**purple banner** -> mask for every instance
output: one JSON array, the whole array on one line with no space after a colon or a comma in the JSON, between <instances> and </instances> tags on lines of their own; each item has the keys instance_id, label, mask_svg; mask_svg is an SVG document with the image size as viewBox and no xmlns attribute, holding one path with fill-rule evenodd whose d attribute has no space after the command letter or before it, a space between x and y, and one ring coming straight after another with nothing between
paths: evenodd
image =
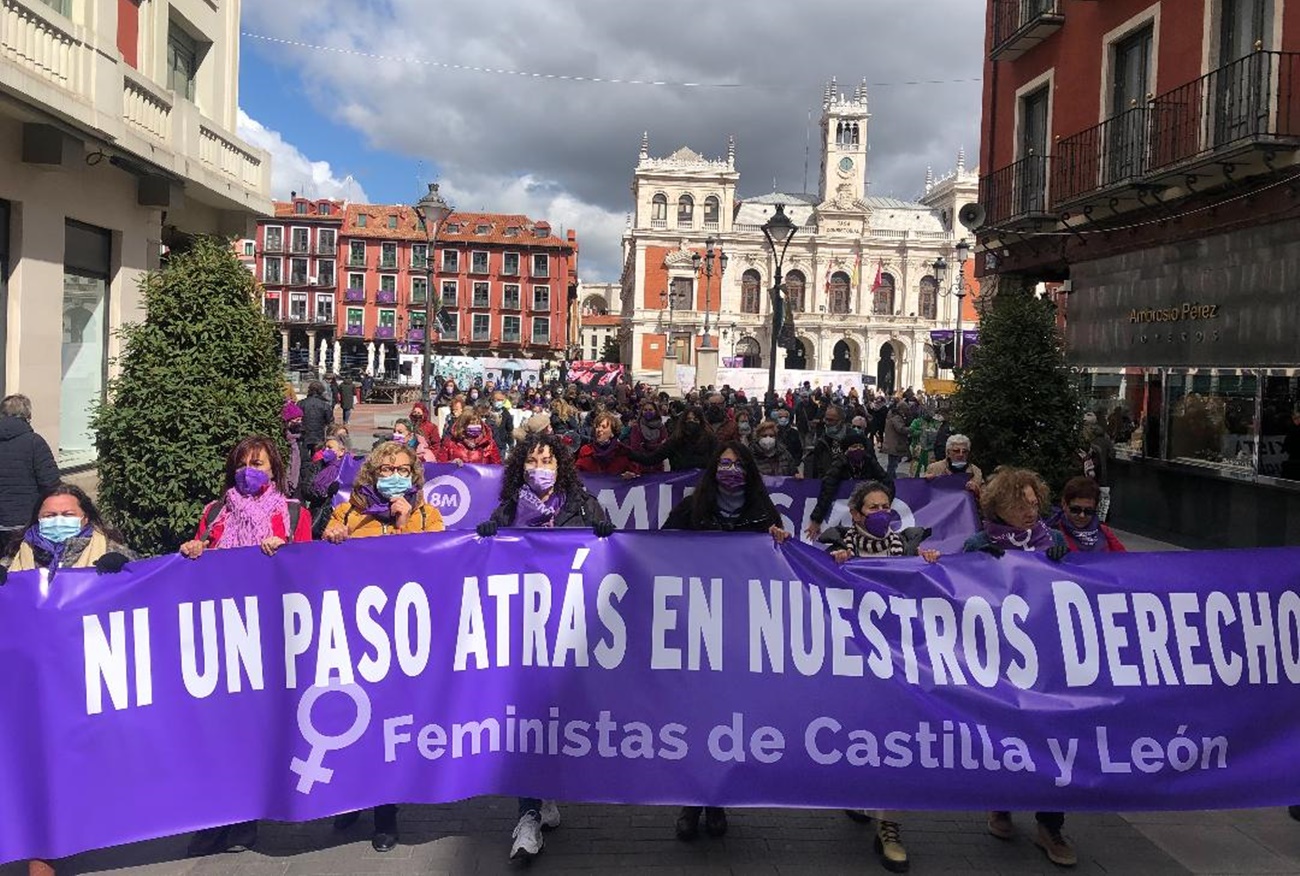
<instances>
[{"instance_id":1,"label":"purple banner","mask_svg":"<svg viewBox=\"0 0 1300 876\"><path fill-rule=\"evenodd\" d=\"M1028 554L853 561L842 568L805 544L776 545L765 535L622 533L598 541L582 530L508 531L490 540L453 532L288 546L271 559L254 549L207 552L197 562L171 557L136 563L117 576L75 571L13 574L0 594L0 860L47 857L254 818L306 820L387 802L446 802L487 793L632 803L922 809L1119 810L1272 806L1295 802L1300 770L1294 727L1300 704L1300 549L1165 554L1073 555L1058 565Z\"/></svg>"},{"instance_id":2,"label":"purple banner","mask_svg":"<svg viewBox=\"0 0 1300 876\"><path fill-rule=\"evenodd\" d=\"M964 488L969 476L947 476L931 480L900 477L896 482L896 528L915 526L930 527L934 533L925 546L954 553L978 525L973 496ZM636 479L582 475L583 484L602 503L618 529L658 530L675 504L692 491L700 472L692 471L644 475ZM448 530L470 530L489 517L499 501L503 468L499 466L425 464L425 499L441 511ZM787 531L802 533L810 521L821 487L821 481L792 478L764 478ZM824 525L850 525L847 501L855 482L845 480ZM353 458L345 463L340 478L350 485L361 462ZM343 489L336 494L335 502L346 501L350 491Z\"/></svg>"}]
</instances>

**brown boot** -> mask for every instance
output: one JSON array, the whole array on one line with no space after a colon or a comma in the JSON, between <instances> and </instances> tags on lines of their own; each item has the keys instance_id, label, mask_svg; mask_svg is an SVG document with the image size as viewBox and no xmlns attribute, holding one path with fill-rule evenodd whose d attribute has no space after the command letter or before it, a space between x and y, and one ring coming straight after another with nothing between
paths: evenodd
<instances>
[{"instance_id":1,"label":"brown boot","mask_svg":"<svg viewBox=\"0 0 1300 876\"><path fill-rule=\"evenodd\" d=\"M1054 864L1064 867L1074 867L1077 863L1077 854L1071 843L1063 836L1059 830L1051 828L1039 823L1037 827L1035 842L1043 850L1050 861Z\"/></svg>"},{"instance_id":2,"label":"brown boot","mask_svg":"<svg viewBox=\"0 0 1300 876\"><path fill-rule=\"evenodd\" d=\"M987 828L989 833L995 837L1004 840L1012 840L1017 832L1009 811L990 811L988 815Z\"/></svg>"}]
</instances>

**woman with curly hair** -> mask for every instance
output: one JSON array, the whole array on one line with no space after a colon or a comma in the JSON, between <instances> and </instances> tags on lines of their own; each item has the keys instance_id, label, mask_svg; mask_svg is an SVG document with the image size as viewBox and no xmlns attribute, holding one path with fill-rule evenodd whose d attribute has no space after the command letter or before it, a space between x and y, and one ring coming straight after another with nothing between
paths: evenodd
<instances>
[{"instance_id":1,"label":"woman with curly hair","mask_svg":"<svg viewBox=\"0 0 1300 876\"><path fill-rule=\"evenodd\" d=\"M590 526L598 537L608 537L615 530L606 512L580 483L572 454L559 436L549 433L528 434L514 449L506 461L499 504L489 519L479 524L476 531L480 537L491 538L503 527L538 528L574 528ZM555 801L521 797L518 802L519 819L512 834L511 859L531 859L542 851L544 844L542 829L559 827L561 816Z\"/></svg>"},{"instance_id":2,"label":"woman with curly hair","mask_svg":"<svg viewBox=\"0 0 1300 876\"><path fill-rule=\"evenodd\" d=\"M717 449L700 474L694 491L673 508L662 528L668 530L743 532L768 532L779 544L791 535L781 527L781 519L767 491L753 456L744 443L733 439ZM677 837L685 842L698 837L701 813L705 820L705 830L710 836L719 837L726 833L728 826L725 809L721 807L686 806L681 809L675 826Z\"/></svg>"},{"instance_id":3,"label":"woman with curly hair","mask_svg":"<svg viewBox=\"0 0 1300 876\"><path fill-rule=\"evenodd\" d=\"M1042 517L1049 509L1050 498L1049 489L1041 476L1029 469L1002 467L994 472L981 491L979 500L984 519L983 529L966 540L964 551L980 551L999 558L1009 551L1043 552L1050 560L1059 561L1068 553L1069 549L1061 532L1046 525ZM1036 812L1037 829L1035 841L1051 862L1059 866L1074 866L1077 862L1077 854L1072 844L1062 833L1065 817L1064 812ZM1014 838L1016 830L1009 811L991 811L988 816L988 832L998 839L1009 840Z\"/></svg>"},{"instance_id":4,"label":"woman with curly hair","mask_svg":"<svg viewBox=\"0 0 1300 876\"><path fill-rule=\"evenodd\" d=\"M440 445L438 456L440 461L458 464L501 464L501 458L497 443L493 438L491 429L485 421L481 412L475 409L470 409L462 413L451 426Z\"/></svg>"},{"instance_id":5,"label":"woman with curly hair","mask_svg":"<svg viewBox=\"0 0 1300 876\"><path fill-rule=\"evenodd\" d=\"M364 461L355 478L349 500L335 507L331 520L324 533L324 540L336 544L354 538L444 531L444 522L439 510L423 501L423 465L412 448L391 440L378 445ZM396 804L385 804L374 807L372 846L378 852L392 851L399 841ZM345 830L359 820L359 811L338 815L333 822L335 831Z\"/></svg>"}]
</instances>

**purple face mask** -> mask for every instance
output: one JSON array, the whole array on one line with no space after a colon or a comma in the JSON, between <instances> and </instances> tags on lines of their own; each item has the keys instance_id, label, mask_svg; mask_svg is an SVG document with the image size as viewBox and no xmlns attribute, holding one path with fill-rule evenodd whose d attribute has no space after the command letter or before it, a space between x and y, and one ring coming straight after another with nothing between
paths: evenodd
<instances>
[{"instance_id":1,"label":"purple face mask","mask_svg":"<svg viewBox=\"0 0 1300 876\"><path fill-rule=\"evenodd\" d=\"M855 466L861 464L867 457L867 452L863 449L848 450L845 455L848 461Z\"/></svg>"},{"instance_id":2,"label":"purple face mask","mask_svg":"<svg viewBox=\"0 0 1300 876\"><path fill-rule=\"evenodd\" d=\"M338 459L338 453L332 449L327 449L322 452L321 458L323 463L327 465L331 464Z\"/></svg>"},{"instance_id":3,"label":"purple face mask","mask_svg":"<svg viewBox=\"0 0 1300 876\"><path fill-rule=\"evenodd\" d=\"M725 492L734 493L741 492L744 488L746 480L744 469L721 469L717 470L716 478L719 488Z\"/></svg>"},{"instance_id":4,"label":"purple face mask","mask_svg":"<svg viewBox=\"0 0 1300 876\"><path fill-rule=\"evenodd\" d=\"M268 487L270 482L269 475L263 471L246 465L236 470L234 478L236 490L241 494L249 497L258 495Z\"/></svg>"},{"instance_id":5,"label":"purple face mask","mask_svg":"<svg viewBox=\"0 0 1300 876\"><path fill-rule=\"evenodd\" d=\"M892 510L881 510L865 515L864 520L864 529L873 536L877 538L882 538L889 533L893 515Z\"/></svg>"},{"instance_id":6,"label":"purple face mask","mask_svg":"<svg viewBox=\"0 0 1300 876\"><path fill-rule=\"evenodd\" d=\"M482 433L483 427L478 424L467 425L465 431L467 436L474 438L478 438Z\"/></svg>"},{"instance_id":7,"label":"purple face mask","mask_svg":"<svg viewBox=\"0 0 1300 876\"><path fill-rule=\"evenodd\" d=\"M543 495L553 489L557 478L557 471L550 469L538 467L526 470L527 484L535 495Z\"/></svg>"}]
</instances>

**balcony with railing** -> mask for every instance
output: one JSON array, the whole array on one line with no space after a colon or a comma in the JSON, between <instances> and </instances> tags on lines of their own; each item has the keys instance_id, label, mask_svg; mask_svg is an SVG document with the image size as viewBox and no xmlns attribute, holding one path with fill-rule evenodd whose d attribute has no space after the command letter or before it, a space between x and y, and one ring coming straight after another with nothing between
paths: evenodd
<instances>
[{"instance_id":1,"label":"balcony with railing","mask_svg":"<svg viewBox=\"0 0 1300 876\"><path fill-rule=\"evenodd\" d=\"M423 327L416 327L408 329L406 337L408 342L416 343L425 341L425 331Z\"/></svg>"},{"instance_id":2,"label":"balcony with railing","mask_svg":"<svg viewBox=\"0 0 1300 876\"><path fill-rule=\"evenodd\" d=\"M1151 101L1149 173L1186 172L1200 161L1221 161L1226 153L1255 148L1295 147L1300 141L1300 53L1258 51L1156 97Z\"/></svg>"},{"instance_id":3,"label":"balcony with railing","mask_svg":"<svg viewBox=\"0 0 1300 876\"><path fill-rule=\"evenodd\" d=\"M1193 175L1212 166L1224 179L1230 175L1221 166L1232 163L1231 174L1238 179L1270 170L1269 158L1252 163L1243 159L1252 151L1269 152L1300 147L1300 53L1258 51L1164 93L1084 131L1059 141L1052 156L1050 203L1055 209L1110 197Z\"/></svg>"},{"instance_id":4,"label":"balcony with railing","mask_svg":"<svg viewBox=\"0 0 1300 876\"><path fill-rule=\"evenodd\" d=\"M375 337L376 339L385 340L390 340L395 338L395 327L390 325L381 325L376 328Z\"/></svg>"},{"instance_id":5,"label":"balcony with railing","mask_svg":"<svg viewBox=\"0 0 1300 876\"><path fill-rule=\"evenodd\" d=\"M283 238L277 238L267 237L263 244L262 248L264 253L273 254L280 254L284 252Z\"/></svg>"},{"instance_id":6,"label":"balcony with railing","mask_svg":"<svg viewBox=\"0 0 1300 876\"><path fill-rule=\"evenodd\" d=\"M981 179L979 201L986 211L986 223L996 226L1005 226L1047 218L1049 201L1047 188L1051 160L1049 156L1030 155Z\"/></svg>"},{"instance_id":7,"label":"balcony with railing","mask_svg":"<svg viewBox=\"0 0 1300 876\"><path fill-rule=\"evenodd\" d=\"M1059 141L1055 150L1051 188L1054 206L1067 205L1096 196L1115 193L1122 188L1139 183L1145 174L1150 112L1148 106L1138 105L1091 128Z\"/></svg>"},{"instance_id":8,"label":"balcony with railing","mask_svg":"<svg viewBox=\"0 0 1300 876\"><path fill-rule=\"evenodd\" d=\"M395 290L387 289L381 289L377 291L376 300L378 304L391 305L396 304L397 298L397 294Z\"/></svg>"},{"instance_id":9,"label":"balcony with railing","mask_svg":"<svg viewBox=\"0 0 1300 876\"><path fill-rule=\"evenodd\" d=\"M355 323L350 323L345 326L344 333L345 337L359 338L364 336L364 328L363 324Z\"/></svg>"},{"instance_id":10,"label":"balcony with railing","mask_svg":"<svg viewBox=\"0 0 1300 876\"><path fill-rule=\"evenodd\" d=\"M348 303L364 303L366 299L366 293L364 288L347 288L344 293L344 300Z\"/></svg>"},{"instance_id":11,"label":"balcony with railing","mask_svg":"<svg viewBox=\"0 0 1300 876\"><path fill-rule=\"evenodd\" d=\"M350 252L346 262L348 268L363 268L367 267L367 261L364 253L360 253Z\"/></svg>"},{"instance_id":12,"label":"balcony with railing","mask_svg":"<svg viewBox=\"0 0 1300 876\"><path fill-rule=\"evenodd\" d=\"M993 0L992 42L989 59L996 61L1017 59L1052 35L1064 25L1065 18L1061 8L1063 0Z\"/></svg>"},{"instance_id":13,"label":"balcony with railing","mask_svg":"<svg viewBox=\"0 0 1300 876\"><path fill-rule=\"evenodd\" d=\"M308 275L304 272L290 272L288 285L295 286L303 286L308 285Z\"/></svg>"},{"instance_id":14,"label":"balcony with railing","mask_svg":"<svg viewBox=\"0 0 1300 876\"><path fill-rule=\"evenodd\" d=\"M329 243L318 243L316 250L316 255L332 257L336 254L336 248L335 244Z\"/></svg>"},{"instance_id":15,"label":"balcony with railing","mask_svg":"<svg viewBox=\"0 0 1300 876\"><path fill-rule=\"evenodd\" d=\"M378 266L380 270L394 271L397 270L397 261L396 257L389 258L385 257L381 257Z\"/></svg>"}]
</instances>

